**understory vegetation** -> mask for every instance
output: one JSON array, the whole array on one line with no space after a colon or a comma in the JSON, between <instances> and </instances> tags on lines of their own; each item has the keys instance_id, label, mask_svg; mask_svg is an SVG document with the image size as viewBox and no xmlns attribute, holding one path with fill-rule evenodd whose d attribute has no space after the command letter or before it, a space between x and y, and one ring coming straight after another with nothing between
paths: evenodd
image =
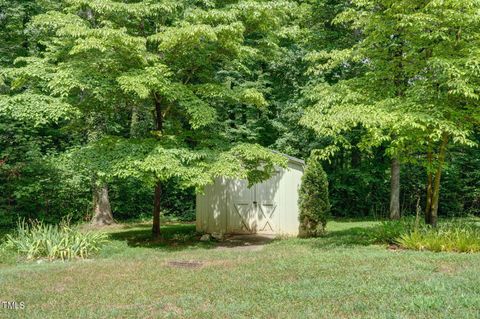
<instances>
[{"instance_id":1,"label":"understory vegetation","mask_svg":"<svg viewBox=\"0 0 480 319\"><path fill-rule=\"evenodd\" d=\"M398 237L395 241L403 248L419 250L427 250L437 252L467 252L469 253L480 252L480 228L467 224L452 223L450 224L446 224L436 228L427 227L422 229L415 229Z\"/></svg>"},{"instance_id":2,"label":"understory vegetation","mask_svg":"<svg viewBox=\"0 0 480 319\"><path fill-rule=\"evenodd\" d=\"M106 243L107 239L106 235L98 232L80 230L78 226L70 225L68 220L64 220L61 224L57 225L46 224L40 221L30 221L20 220L14 232L5 236L4 243L0 242L0 250L10 250L19 254L19 256L28 260L37 259L43 259L52 260L59 259L63 261L70 260L78 258L83 259L88 258L98 253L102 245Z\"/></svg>"},{"instance_id":3,"label":"understory vegetation","mask_svg":"<svg viewBox=\"0 0 480 319\"><path fill-rule=\"evenodd\" d=\"M442 221L437 227L433 227L413 218L409 218L398 221L387 221L383 222L370 233L374 242L398 245L400 248L416 250L425 250L437 252L457 252L472 253L480 251L480 225L475 219L449 220Z\"/></svg>"},{"instance_id":4,"label":"understory vegetation","mask_svg":"<svg viewBox=\"0 0 480 319\"><path fill-rule=\"evenodd\" d=\"M141 227L131 227L127 224L119 227L127 230L112 234L112 230L103 231L99 229L77 225L70 225L67 221L57 225L45 224L39 221L19 222L16 229L0 238L0 258L5 262L31 261L40 259L49 260L66 260L94 258L109 251L115 241L124 240L131 246L140 247L182 247L186 245L199 245L205 247L222 242L198 242L201 235L193 229L194 225L164 220L170 225L160 239L152 240L151 236ZM335 242L335 246L340 246L356 244L361 245L381 245L389 249L398 249L440 252L473 253L480 252L480 220L476 218L466 218L459 220L441 220L439 226L434 228L415 218L403 218L397 221L349 222L341 222L329 221L334 225L329 227L330 231L322 228L322 232L309 237L320 237L324 243L328 243L342 233L342 225L347 226L345 236ZM138 225L148 225L148 220Z\"/></svg>"}]
</instances>

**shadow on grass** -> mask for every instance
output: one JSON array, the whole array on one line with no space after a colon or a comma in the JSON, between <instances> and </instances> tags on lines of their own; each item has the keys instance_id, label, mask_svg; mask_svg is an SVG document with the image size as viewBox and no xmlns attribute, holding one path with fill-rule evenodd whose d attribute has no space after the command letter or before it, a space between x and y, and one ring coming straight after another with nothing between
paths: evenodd
<instances>
[{"instance_id":1,"label":"shadow on grass","mask_svg":"<svg viewBox=\"0 0 480 319\"><path fill-rule=\"evenodd\" d=\"M327 233L327 235L323 237L323 245L330 246L366 246L374 244L376 240L375 234L383 227L379 226L368 226L366 227L355 227L343 230L334 231Z\"/></svg>"},{"instance_id":2,"label":"shadow on grass","mask_svg":"<svg viewBox=\"0 0 480 319\"><path fill-rule=\"evenodd\" d=\"M375 244L389 246L393 248L397 245L396 240L403 234L413 229L414 219L410 218L402 221L407 223L384 222L375 224L368 222L356 221L346 222L342 221L335 224L334 227L339 228L328 231L326 235L318 238L308 239L302 239L301 242L315 248L331 248L340 247L363 246L367 246ZM441 219L439 222L439 227L452 225L461 228L463 227L478 228L480 225L477 218L461 218L457 219ZM365 225L358 225L363 223Z\"/></svg>"},{"instance_id":3,"label":"shadow on grass","mask_svg":"<svg viewBox=\"0 0 480 319\"><path fill-rule=\"evenodd\" d=\"M196 232L194 224L169 224L161 226L161 237L158 239L153 239L152 236L151 224L138 223L140 224L129 224L123 225L119 230L113 230L108 233L109 237L112 241L119 241L126 242L129 247L139 247L165 249L182 249L194 247L211 248L214 244L207 242L200 242L199 240L201 235Z\"/></svg>"},{"instance_id":4,"label":"shadow on grass","mask_svg":"<svg viewBox=\"0 0 480 319\"><path fill-rule=\"evenodd\" d=\"M162 227L162 236L160 240L153 240L151 233L151 225L146 223L139 224L124 224L121 228L113 230L109 233L111 239L114 240L127 242L128 246L135 247L178 249L182 249L194 247L209 248L214 248L220 246L230 247L256 245L255 241L258 240L259 236L231 236L224 242L199 242L201 234L196 233L194 224L188 223L180 223L164 224ZM367 246L376 244L383 245L389 245L394 244L396 239L405 232L406 228L400 224L395 224L383 223L379 221L367 221L363 220L355 221L346 221L342 220L329 223L330 230L324 236L317 238L287 240L287 242L303 245L308 245L314 248L328 248L362 246ZM478 219L468 220L464 219L459 222L467 223L473 227L477 227ZM449 222L449 220L445 220L442 222ZM271 239L265 242L269 243ZM277 238L272 241L278 241Z\"/></svg>"},{"instance_id":5,"label":"shadow on grass","mask_svg":"<svg viewBox=\"0 0 480 319\"><path fill-rule=\"evenodd\" d=\"M127 224L118 229L113 230L109 232L109 236L112 241L119 241L126 242L129 247L137 247L174 250L186 249L194 247L201 248L214 248L220 246L233 247L237 246L254 245L249 240L248 235L246 239L241 236L237 236L220 243L215 241L207 242L200 242L201 234L196 233L194 224L171 224L163 225L161 229L161 238L157 240L152 239L151 224L140 223L142 224ZM381 225L374 226L369 225L329 231L326 235L319 238L305 239L297 239L298 243L309 245L315 248L327 248L357 246L366 246L378 243L377 239L378 233L381 229ZM237 243L234 239L239 239Z\"/></svg>"},{"instance_id":6,"label":"shadow on grass","mask_svg":"<svg viewBox=\"0 0 480 319\"><path fill-rule=\"evenodd\" d=\"M377 226L354 227L346 229L329 231L326 235L316 238L300 239L301 244L309 245L313 248L332 248L343 247L364 246L368 246L376 244L387 244L379 239L379 234L383 229L381 225Z\"/></svg>"},{"instance_id":7,"label":"shadow on grass","mask_svg":"<svg viewBox=\"0 0 480 319\"><path fill-rule=\"evenodd\" d=\"M196 232L194 223L175 223L162 225L161 230L161 239L152 239L151 224L141 223L136 224L125 224L118 228L112 229L107 232L110 240L115 241L126 242L129 247L137 247L172 250L177 250L195 248L202 248L206 249L217 248L227 249L240 247L246 250L271 243L275 239L271 236L265 235L265 236L253 234L251 235L229 235L221 241L212 240L204 242L200 240L202 234Z\"/></svg>"}]
</instances>

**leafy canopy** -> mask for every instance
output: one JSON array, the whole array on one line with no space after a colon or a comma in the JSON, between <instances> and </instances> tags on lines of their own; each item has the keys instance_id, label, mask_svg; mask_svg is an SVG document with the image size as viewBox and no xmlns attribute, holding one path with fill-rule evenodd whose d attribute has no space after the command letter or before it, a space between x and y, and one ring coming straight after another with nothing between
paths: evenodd
<instances>
[{"instance_id":1,"label":"leafy canopy","mask_svg":"<svg viewBox=\"0 0 480 319\"><path fill-rule=\"evenodd\" d=\"M334 23L349 26L361 33L361 40L350 48L341 50L318 51L308 57L315 64L311 69L312 74L320 76L335 68L351 68L354 64L359 70L356 75L332 84L324 82L314 86L308 96L313 104L302 119L303 124L315 130L319 135L331 137L333 142L322 154L328 158L342 146L349 146L343 134L360 125L367 129L367 133L361 144L365 148L388 142L390 153L402 153L413 160L419 151L424 153L426 146L440 141L446 135L456 144L474 145L469 136L479 119L479 84L478 50L480 38L480 2L476 0L454 1L433 0L428 2L417 0L402 1L380 0L354 0L351 7L337 16Z\"/></svg>"},{"instance_id":2,"label":"leafy canopy","mask_svg":"<svg viewBox=\"0 0 480 319\"><path fill-rule=\"evenodd\" d=\"M282 26L288 17L288 9L295 5L286 1L195 1L125 2L105 0L65 0L63 8L35 16L30 22L28 31L39 47L36 57L17 59L17 66L4 72L11 89L0 108L19 118L28 116L32 107L41 114L33 119L40 123L46 114L54 120L62 117L71 120L71 128L85 133L87 144L71 151L72 159L83 159L81 163L104 178L133 176L148 181L179 179L187 186L202 186L220 174L235 177L246 178L253 182L267 178L275 165L286 165L285 159L255 144L232 144L225 134L224 117L230 107L253 107L260 111L268 106L261 87L255 78L250 78L252 60L264 59L265 52L275 52L275 28ZM138 136L130 136L126 131L140 125L146 128ZM143 114L142 123L133 123L138 114ZM15 110L8 106L17 103ZM36 95L35 104L30 103Z\"/></svg>"}]
</instances>

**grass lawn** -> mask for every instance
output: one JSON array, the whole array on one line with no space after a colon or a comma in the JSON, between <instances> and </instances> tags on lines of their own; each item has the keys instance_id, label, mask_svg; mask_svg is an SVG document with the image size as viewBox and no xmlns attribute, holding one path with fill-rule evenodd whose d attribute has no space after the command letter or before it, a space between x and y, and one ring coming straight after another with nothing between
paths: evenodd
<instances>
[{"instance_id":1,"label":"grass lawn","mask_svg":"<svg viewBox=\"0 0 480 319\"><path fill-rule=\"evenodd\" d=\"M112 240L94 260L67 262L42 263L0 264L0 301L23 301L27 305L24 310L0 310L0 318L260 318L480 318L480 254L438 253L388 250L385 246L371 245L367 235L370 227L375 227L376 222L332 222L328 225L329 234L326 238L276 240L264 246L262 250L218 249L212 244L187 242L194 230L194 225L170 225L163 228L170 244L149 242L150 225L120 225L108 230ZM182 267L181 263L171 266L172 261L197 261L196 267Z\"/></svg>"}]
</instances>

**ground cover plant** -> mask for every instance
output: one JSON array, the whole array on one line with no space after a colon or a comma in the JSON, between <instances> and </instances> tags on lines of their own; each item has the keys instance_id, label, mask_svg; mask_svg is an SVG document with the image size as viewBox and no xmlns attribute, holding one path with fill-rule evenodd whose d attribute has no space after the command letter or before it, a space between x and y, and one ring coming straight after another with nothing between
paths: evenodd
<instances>
[{"instance_id":1,"label":"ground cover plant","mask_svg":"<svg viewBox=\"0 0 480 319\"><path fill-rule=\"evenodd\" d=\"M396 245L404 249L439 251L461 252L472 253L480 251L480 229L477 223L469 219L453 220L445 220L437 227L431 227L418 219L412 218L402 218L401 220L395 221L383 221L368 234L372 242Z\"/></svg>"},{"instance_id":2,"label":"ground cover plant","mask_svg":"<svg viewBox=\"0 0 480 319\"><path fill-rule=\"evenodd\" d=\"M104 234L91 231L81 231L78 226L72 225L66 220L57 225L46 224L39 221L30 221L20 220L16 228L12 234L7 234L2 245L1 249L14 251L28 260L44 258L50 260L60 259L61 260L68 260L77 258L86 259L99 252L102 245L106 242L107 238Z\"/></svg>"},{"instance_id":3,"label":"ground cover plant","mask_svg":"<svg viewBox=\"0 0 480 319\"><path fill-rule=\"evenodd\" d=\"M480 252L480 228L474 225L470 224L455 222L451 222L442 225L436 228L427 227L412 229L396 238L396 242L402 247L407 249L422 250L428 250L438 252L442 251L459 252L465 252L469 253Z\"/></svg>"}]
</instances>

